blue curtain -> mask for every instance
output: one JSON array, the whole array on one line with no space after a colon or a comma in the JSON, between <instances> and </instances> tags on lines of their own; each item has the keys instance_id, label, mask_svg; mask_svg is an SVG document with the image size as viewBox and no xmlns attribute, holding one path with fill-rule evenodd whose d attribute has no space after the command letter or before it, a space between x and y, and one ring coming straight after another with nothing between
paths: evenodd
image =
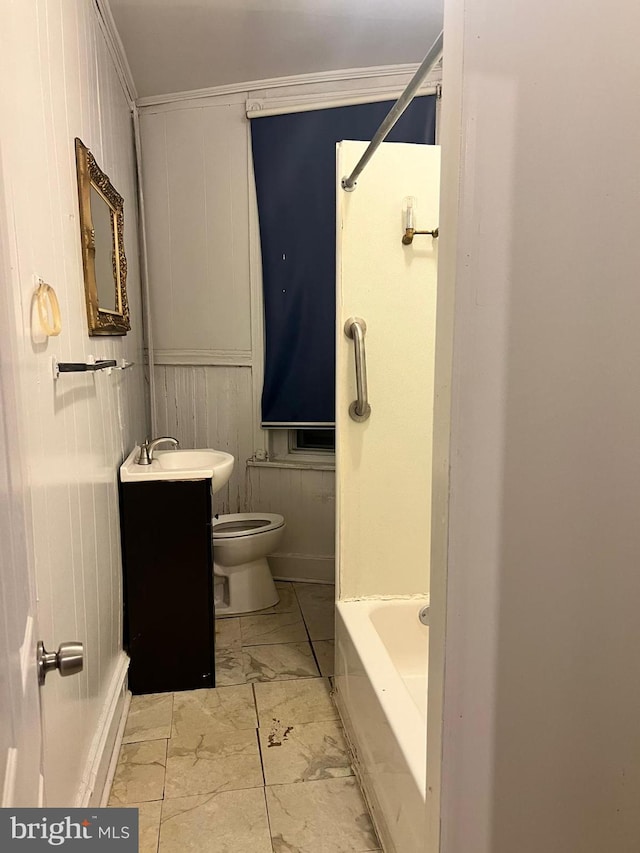
<instances>
[{"instance_id":1,"label":"blue curtain","mask_svg":"<svg viewBox=\"0 0 640 853\"><path fill-rule=\"evenodd\" d=\"M335 145L343 139L369 141L394 103L389 101L261 118L251 121L252 145L259 213L265 314L265 375L262 399L262 424L271 427L294 427L302 425L333 426L335 418ZM435 96L415 98L389 135L386 141L435 144Z\"/></svg>"}]
</instances>

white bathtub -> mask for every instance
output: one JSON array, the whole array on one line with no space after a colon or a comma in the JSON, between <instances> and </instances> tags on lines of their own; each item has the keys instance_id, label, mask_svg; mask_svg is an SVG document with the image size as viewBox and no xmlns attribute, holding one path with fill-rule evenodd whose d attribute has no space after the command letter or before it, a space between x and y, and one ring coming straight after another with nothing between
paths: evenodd
<instances>
[{"instance_id":1,"label":"white bathtub","mask_svg":"<svg viewBox=\"0 0 640 853\"><path fill-rule=\"evenodd\" d=\"M428 654L428 628L418 620L419 611L429 600L425 598L369 600L338 602L336 621L336 701L350 741L355 751L360 779L371 804L378 831L386 853L424 853L426 833L426 721Z\"/></svg>"}]
</instances>

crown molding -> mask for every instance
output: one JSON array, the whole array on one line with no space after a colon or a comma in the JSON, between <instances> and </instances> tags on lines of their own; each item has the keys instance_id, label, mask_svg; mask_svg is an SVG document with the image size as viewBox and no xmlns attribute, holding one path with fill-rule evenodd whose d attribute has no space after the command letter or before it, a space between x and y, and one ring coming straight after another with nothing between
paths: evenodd
<instances>
[{"instance_id":1,"label":"crown molding","mask_svg":"<svg viewBox=\"0 0 640 853\"><path fill-rule=\"evenodd\" d=\"M136 87L123 45L114 20L108 0L93 0L94 10L116 68L122 87L132 109L135 108L138 96Z\"/></svg>"},{"instance_id":2,"label":"crown molding","mask_svg":"<svg viewBox=\"0 0 640 853\"><path fill-rule=\"evenodd\" d=\"M246 114L249 119L254 119L278 115L311 111L387 101L396 101L403 92L400 86L371 88L346 92L317 94L312 96L294 98L290 97L280 98L248 99L245 104ZM426 82L416 93L416 97L439 94L438 84L434 82Z\"/></svg>"},{"instance_id":3,"label":"crown molding","mask_svg":"<svg viewBox=\"0 0 640 853\"><path fill-rule=\"evenodd\" d=\"M136 103L139 108L216 97L271 89L358 80L373 79L383 77L400 76L410 78L419 67L419 63L404 64L346 69L312 73L250 81L239 83L188 91L137 98ZM439 79L441 78L440 64L438 67Z\"/></svg>"}]
</instances>

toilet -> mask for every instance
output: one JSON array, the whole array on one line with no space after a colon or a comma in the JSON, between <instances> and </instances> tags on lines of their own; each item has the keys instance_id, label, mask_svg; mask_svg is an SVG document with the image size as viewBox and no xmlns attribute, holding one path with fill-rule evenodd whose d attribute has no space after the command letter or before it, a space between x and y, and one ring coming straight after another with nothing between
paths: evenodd
<instances>
[{"instance_id":1,"label":"toilet","mask_svg":"<svg viewBox=\"0 0 640 853\"><path fill-rule=\"evenodd\" d=\"M286 526L283 515L263 513L240 513L221 515L213 519L212 528L214 571L214 594L216 618L247 613L270 607L278 603L279 598L266 556L272 553L280 542Z\"/></svg>"}]
</instances>

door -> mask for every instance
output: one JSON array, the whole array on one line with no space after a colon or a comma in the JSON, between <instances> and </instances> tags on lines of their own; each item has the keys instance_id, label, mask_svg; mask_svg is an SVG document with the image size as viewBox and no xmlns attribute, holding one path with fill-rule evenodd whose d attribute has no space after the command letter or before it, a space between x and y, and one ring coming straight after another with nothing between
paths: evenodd
<instances>
[{"instance_id":1,"label":"door","mask_svg":"<svg viewBox=\"0 0 640 853\"><path fill-rule=\"evenodd\" d=\"M414 197L414 229L433 230L438 224L440 168L440 149L436 146L393 143L382 144L358 180L356 190L347 193L339 187L340 177L350 173L366 147L364 142L342 142L338 148L336 430L337 564L338 594L341 599L371 596L402 596L429 592L432 436L437 254L437 238L417 233L408 245L403 244L405 198ZM367 420L354 420L348 411L356 396L354 340L345 335L344 323L355 316L365 322L364 346L371 413Z\"/></svg>"},{"instance_id":2,"label":"door","mask_svg":"<svg viewBox=\"0 0 640 853\"><path fill-rule=\"evenodd\" d=\"M16 366L14 328L11 319L10 289L6 258L6 232L2 205L0 205L0 257L5 259L0 266L0 623L2 630L0 637L0 806L5 808L42 805L41 749L42 733L36 662L37 627L34 571L27 539L27 505L19 427L15 377Z\"/></svg>"}]
</instances>

